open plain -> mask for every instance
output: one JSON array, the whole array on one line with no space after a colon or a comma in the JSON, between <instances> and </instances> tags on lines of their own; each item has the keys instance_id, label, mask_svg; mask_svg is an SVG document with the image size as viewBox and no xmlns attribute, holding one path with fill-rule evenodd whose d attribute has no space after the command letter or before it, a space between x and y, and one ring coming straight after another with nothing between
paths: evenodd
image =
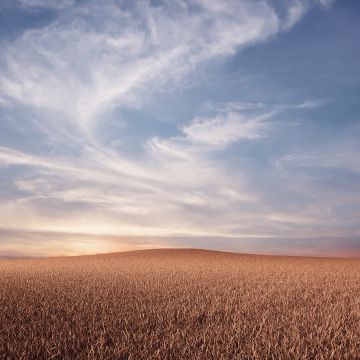
<instances>
[{"instance_id":1,"label":"open plain","mask_svg":"<svg viewBox=\"0 0 360 360\"><path fill-rule=\"evenodd\" d=\"M360 359L360 260L245 255L211 251L183 249L163 249L90 256L0 261L0 359L213 359Z\"/></svg>"}]
</instances>

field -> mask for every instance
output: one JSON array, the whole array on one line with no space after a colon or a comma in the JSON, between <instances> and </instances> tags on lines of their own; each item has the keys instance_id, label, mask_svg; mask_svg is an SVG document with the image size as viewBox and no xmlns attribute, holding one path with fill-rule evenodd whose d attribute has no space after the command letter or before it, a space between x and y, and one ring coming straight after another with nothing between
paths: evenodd
<instances>
[{"instance_id":1,"label":"field","mask_svg":"<svg viewBox=\"0 0 360 360\"><path fill-rule=\"evenodd\" d=\"M206 359L360 359L360 260L245 255L201 250L169 250L148 250L114 254L78 257L0 261L0 359Z\"/></svg>"}]
</instances>

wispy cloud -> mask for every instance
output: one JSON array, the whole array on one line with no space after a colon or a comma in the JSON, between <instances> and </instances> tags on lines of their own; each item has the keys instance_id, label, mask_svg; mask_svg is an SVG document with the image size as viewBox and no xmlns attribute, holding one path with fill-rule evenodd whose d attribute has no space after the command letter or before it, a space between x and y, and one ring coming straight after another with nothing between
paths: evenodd
<instances>
[{"instance_id":1,"label":"wispy cloud","mask_svg":"<svg viewBox=\"0 0 360 360\"><path fill-rule=\"evenodd\" d=\"M88 136L105 111L116 104L128 104L140 102L142 92L154 87L160 89L170 81L172 86L178 86L186 74L202 63L219 56L229 56L241 47L262 40L276 33L279 29L278 20L273 9L264 3L259 6L246 2L230 2L224 6L215 5L209 1L200 1L191 6L184 1L154 8L147 2L134 3L129 9L125 9L114 3L101 4L91 1L85 5L72 8L71 17L67 12L44 29L29 30L11 46L7 50L5 56L6 72L2 73L0 80L0 88L8 97L32 107L51 110L62 113L66 121L74 122ZM44 2L27 0L24 4L31 6ZM92 13L98 14L95 20ZM197 10L191 10L195 6Z\"/></svg>"},{"instance_id":2,"label":"wispy cloud","mask_svg":"<svg viewBox=\"0 0 360 360\"><path fill-rule=\"evenodd\" d=\"M43 8L62 9L68 7L69 7L74 4L74 0L17 0L15 3L24 8L35 8L39 9Z\"/></svg>"},{"instance_id":3,"label":"wispy cloud","mask_svg":"<svg viewBox=\"0 0 360 360\"><path fill-rule=\"evenodd\" d=\"M213 1L209 0L161 2L155 6L151 1L119 2L20 0L15 5L29 11L51 8L57 11L57 16L44 26L28 29L12 42L6 43L0 56L0 107L9 117L6 140L0 147L0 170L6 175L7 195L0 199L0 226L8 231L27 231L35 236L40 233L89 234L100 236L203 236L271 236L297 234L307 236L327 232L325 224L330 215L324 210L322 216L316 216L316 211L327 208L302 204L298 213L290 206L274 205L269 196L281 191L282 182L278 183L270 195L247 153L257 151L254 147L268 146L269 135L277 129L275 118L287 112L307 110L326 105L326 101L309 99L295 104L269 104L259 99L252 101L237 101L230 97L198 108L206 108L206 114L193 114L178 121L167 120L171 131L149 131L137 145L138 153L129 155L125 148L112 146L101 137L104 132L108 134L120 122L118 109L142 109L154 96L172 91L179 94L189 89L200 73L207 74L214 67L251 46L257 45L294 26L313 5L329 5L330 1L285 1L280 8L267 1ZM35 138L20 143L13 140L16 125L11 119L31 129ZM280 154L275 161L280 174L284 174L289 155ZM268 162L263 160L270 183L278 175ZM127 137L121 130L112 134L120 143ZM136 120L124 117L124 128ZM285 191L293 191L286 183ZM12 247L7 244L3 254ZM147 246L146 242L135 245Z\"/></svg>"},{"instance_id":4,"label":"wispy cloud","mask_svg":"<svg viewBox=\"0 0 360 360\"><path fill-rule=\"evenodd\" d=\"M261 129L265 125L261 122L261 118L253 118L247 119L236 113L230 112L226 114L221 114L212 118L197 118L189 125L183 126L182 130L186 136L186 138L193 143L217 147L224 147L241 139L255 139L261 137Z\"/></svg>"},{"instance_id":5,"label":"wispy cloud","mask_svg":"<svg viewBox=\"0 0 360 360\"><path fill-rule=\"evenodd\" d=\"M296 106L295 108L302 109L310 109L320 107L325 105L329 103L330 101L327 99L320 99L316 100L306 100L302 103Z\"/></svg>"}]
</instances>

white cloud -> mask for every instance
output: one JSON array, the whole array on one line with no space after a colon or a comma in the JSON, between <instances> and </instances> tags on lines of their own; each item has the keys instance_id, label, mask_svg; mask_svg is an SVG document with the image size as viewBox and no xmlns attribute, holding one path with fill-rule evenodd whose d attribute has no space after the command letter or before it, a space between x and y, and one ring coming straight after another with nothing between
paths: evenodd
<instances>
[{"instance_id":1,"label":"white cloud","mask_svg":"<svg viewBox=\"0 0 360 360\"><path fill-rule=\"evenodd\" d=\"M176 138L154 138L148 141L148 160L141 163L132 162L132 166L122 166L120 157L107 152L93 151L81 160L73 159L51 159L33 156L4 147L0 148L0 163L5 166L20 165L29 167L33 170L30 178L17 178L14 183L17 189L29 195L20 195L19 201L3 206L0 225L8 227L16 226L16 212L24 213L22 226L31 230L36 230L35 224L42 222L41 231L60 231L61 227L66 226L76 232L82 232L86 226L88 231L99 233L131 234L170 235L178 233L185 233L189 234L214 232L219 224L214 223L212 229L205 230L202 226L204 210L226 209L241 203L253 203L256 199L256 195L250 193L244 189L244 179L239 176L229 176L227 170L211 159L210 153L212 145L200 150L203 145L188 139L185 134L181 134ZM54 215L45 213L39 216L42 211L36 210L44 200L64 204L82 204L87 206L77 215L68 210L56 221L45 221L45 217ZM187 210L188 206L198 209L197 222Z\"/></svg>"},{"instance_id":2,"label":"white cloud","mask_svg":"<svg viewBox=\"0 0 360 360\"><path fill-rule=\"evenodd\" d=\"M288 29L295 25L303 16L307 10L308 8L308 1L296 0L290 0L289 2L288 0L288 5L286 17L285 21L283 24L283 29Z\"/></svg>"},{"instance_id":3,"label":"white cloud","mask_svg":"<svg viewBox=\"0 0 360 360\"><path fill-rule=\"evenodd\" d=\"M2 73L0 79L0 91L8 97L32 107L59 112L82 129L86 136L92 135L94 125L101 120L103 112L112 107L114 103L127 105L141 101L142 93L154 89L160 89L168 83L172 86L178 86L192 70L205 62L216 58L233 54L242 47L265 39L279 31L279 21L273 8L265 2L254 3L250 1L230 1L222 5L209 1L198 1L199 11L192 11L186 2L179 2L159 7L151 7L148 2L144 1L133 6L131 10L122 9L113 2L103 4L92 2L72 8L71 12L60 16L57 20L45 28L28 30L7 49L5 56L7 71ZM28 0L23 3L32 6L43 4L40 0ZM62 1L59 6L69 5L67 1ZM93 13L97 14L96 19L91 18Z\"/></svg>"},{"instance_id":4,"label":"white cloud","mask_svg":"<svg viewBox=\"0 0 360 360\"><path fill-rule=\"evenodd\" d=\"M182 130L188 140L196 144L200 144L218 147L225 147L228 145L241 139L255 139L263 136L263 132L264 124L259 121L259 119L247 118L246 117L234 112L230 112L226 114L221 114L212 118L197 118L189 125L183 126Z\"/></svg>"},{"instance_id":5,"label":"white cloud","mask_svg":"<svg viewBox=\"0 0 360 360\"><path fill-rule=\"evenodd\" d=\"M302 103L296 106L295 107L295 108L300 109L310 109L320 107L326 105L330 102L328 99L319 99L315 100L307 99Z\"/></svg>"},{"instance_id":6,"label":"white cloud","mask_svg":"<svg viewBox=\"0 0 360 360\"><path fill-rule=\"evenodd\" d=\"M334 0L318 0L321 5L326 8L330 8L330 6L336 1Z\"/></svg>"},{"instance_id":7,"label":"white cloud","mask_svg":"<svg viewBox=\"0 0 360 360\"><path fill-rule=\"evenodd\" d=\"M0 97L0 107L6 107L10 105L10 102L4 98Z\"/></svg>"},{"instance_id":8,"label":"white cloud","mask_svg":"<svg viewBox=\"0 0 360 360\"><path fill-rule=\"evenodd\" d=\"M347 170L345 171L360 173L360 164L355 155L359 150L358 147L344 147L337 146L328 148L321 151L307 152L289 154L279 158L274 162L279 170L285 170L290 167L317 168L326 168L336 170Z\"/></svg>"},{"instance_id":9,"label":"white cloud","mask_svg":"<svg viewBox=\"0 0 360 360\"><path fill-rule=\"evenodd\" d=\"M36 159L32 156L15 150L6 148L4 147L0 147L0 165L6 166L11 165L17 164L26 165L39 165L37 164L44 162L41 160L36 161Z\"/></svg>"},{"instance_id":10,"label":"white cloud","mask_svg":"<svg viewBox=\"0 0 360 360\"><path fill-rule=\"evenodd\" d=\"M68 7L69 7L74 4L74 0L18 0L18 2L21 7L28 8L45 8L62 9Z\"/></svg>"}]
</instances>

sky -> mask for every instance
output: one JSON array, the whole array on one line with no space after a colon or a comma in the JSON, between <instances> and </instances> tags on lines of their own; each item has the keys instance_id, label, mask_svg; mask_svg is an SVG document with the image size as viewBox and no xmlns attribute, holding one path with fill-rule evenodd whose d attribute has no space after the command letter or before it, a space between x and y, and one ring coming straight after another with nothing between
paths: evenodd
<instances>
[{"instance_id":1,"label":"sky","mask_svg":"<svg viewBox=\"0 0 360 360\"><path fill-rule=\"evenodd\" d=\"M0 257L59 256L164 247L193 247L253 253L322 256L360 256L360 46L360 2L356 0L137 0L0 0Z\"/></svg>"}]
</instances>

